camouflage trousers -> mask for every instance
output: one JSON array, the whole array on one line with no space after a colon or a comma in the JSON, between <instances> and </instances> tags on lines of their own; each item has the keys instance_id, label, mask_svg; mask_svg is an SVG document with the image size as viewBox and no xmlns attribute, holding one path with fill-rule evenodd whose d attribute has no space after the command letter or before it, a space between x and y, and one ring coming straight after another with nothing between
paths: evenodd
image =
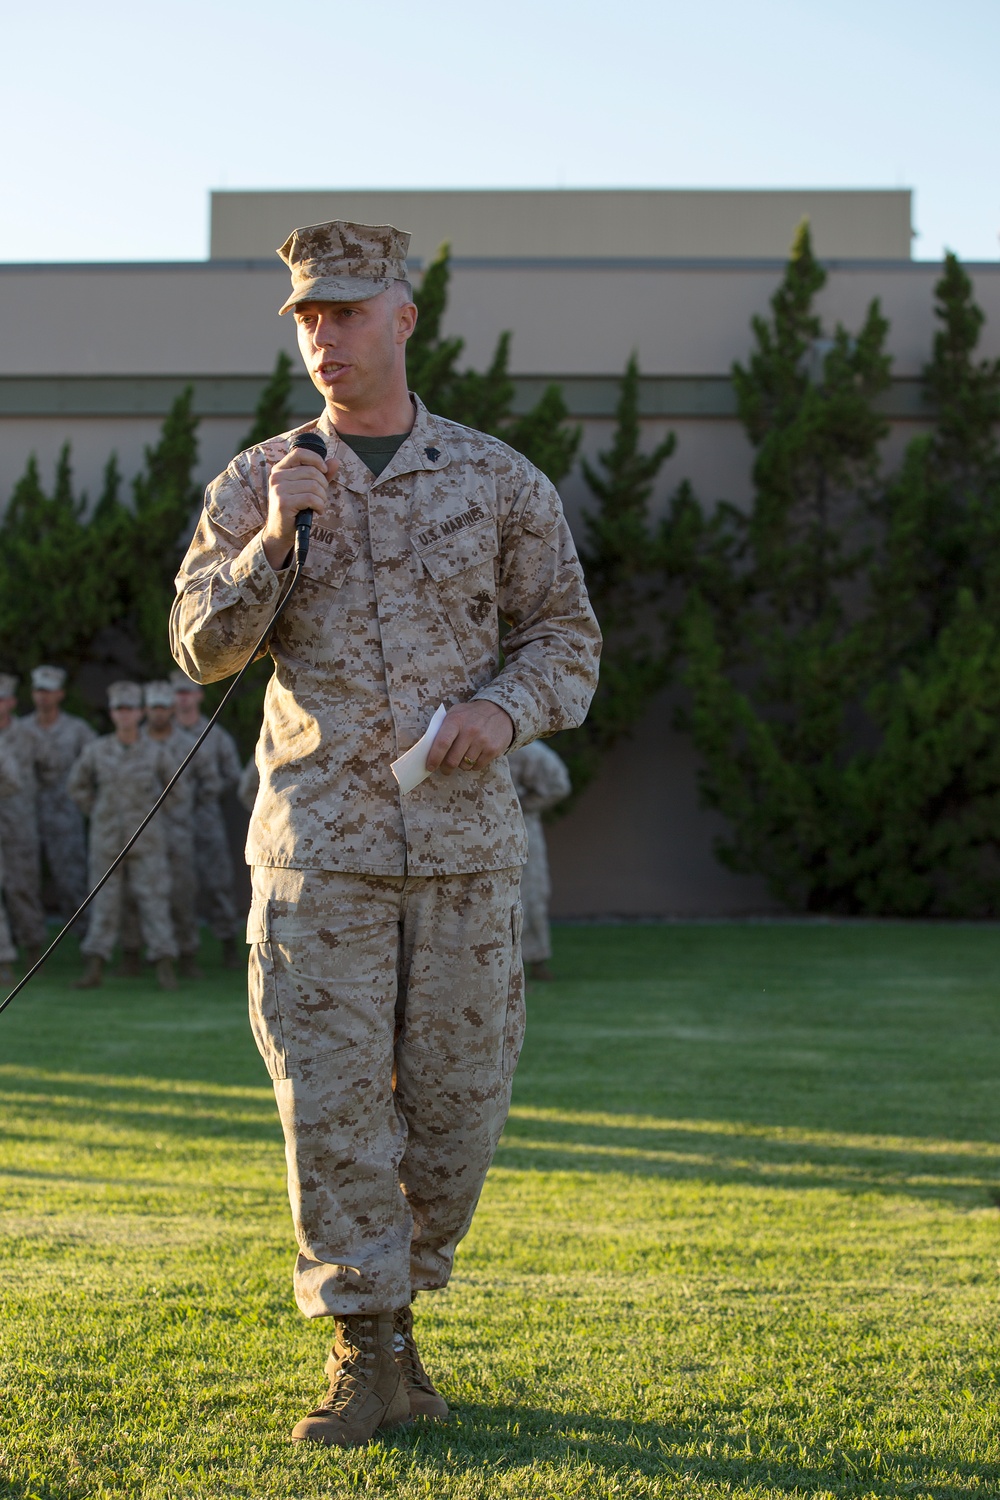
<instances>
[{"instance_id":1,"label":"camouflage trousers","mask_svg":"<svg viewBox=\"0 0 1000 1500\"><path fill-rule=\"evenodd\" d=\"M133 902L138 912L139 929L150 961L154 962L163 957L177 957L177 949L170 912L170 879L167 859L161 843L146 844L142 839L90 904L86 934L81 944L81 952L110 961L115 945L121 937L126 896ZM98 848L91 855L91 880L94 885L108 868L117 851Z\"/></svg>"},{"instance_id":2,"label":"camouflage trousers","mask_svg":"<svg viewBox=\"0 0 1000 1500\"><path fill-rule=\"evenodd\" d=\"M0 964L11 964L16 958L16 951L13 944L4 903L6 896L6 889L4 881L4 868L2 851L0 851Z\"/></svg>"},{"instance_id":3,"label":"camouflage trousers","mask_svg":"<svg viewBox=\"0 0 1000 1500\"><path fill-rule=\"evenodd\" d=\"M39 803L38 824L41 849L48 867L54 888L60 916L65 920L77 910L88 892L86 834L83 816L65 793L58 793Z\"/></svg>"},{"instance_id":4,"label":"camouflage trousers","mask_svg":"<svg viewBox=\"0 0 1000 1500\"><path fill-rule=\"evenodd\" d=\"M232 858L222 809L219 802L197 805L195 817L195 851L199 889L198 904L201 914L209 924L214 936L222 942L237 936L240 926L235 894Z\"/></svg>"},{"instance_id":5,"label":"camouflage trousers","mask_svg":"<svg viewBox=\"0 0 1000 1500\"><path fill-rule=\"evenodd\" d=\"M196 906L197 884L192 841L170 833L167 854L170 883L170 914L177 950L180 955L196 955L200 946L200 934ZM125 890L120 935L122 948L136 952L141 946L141 928L137 906L130 890Z\"/></svg>"},{"instance_id":6,"label":"camouflage trousers","mask_svg":"<svg viewBox=\"0 0 1000 1500\"><path fill-rule=\"evenodd\" d=\"M46 945L46 928L40 890L40 858L38 841L32 820L27 837L19 837L19 830L9 828L6 821L0 818L0 838L5 854L5 871L3 893L14 938L22 947L39 948Z\"/></svg>"},{"instance_id":7,"label":"camouflage trousers","mask_svg":"<svg viewBox=\"0 0 1000 1500\"><path fill-rule=\"evenodd\" d=\"M274 1086L285 1141L289 1194L299 1250L294 1277L297 1304L306 1317L368 1313L406 1306L415 1292L445 1286L457 1246L469 1226L509 1108L512 1078L525 1030L517 869L441 877L386 877L255 867L249 924L251 1025Z\"/></svg>"},{"instance_id":8,"label":"camouflage trousers","mask_svg":"<svg viewBox=\"0 0 1000 1500\"><path fill-rule=\"evenodd\" d=\"M551 888L544 832L540 815L528 812L524 818L528 842L528 857L521 873L520 892L523 910L522 956L526 964L548 960L551 956L551 938L549 920L549 905Z\"/></svg>"}]
</instances>

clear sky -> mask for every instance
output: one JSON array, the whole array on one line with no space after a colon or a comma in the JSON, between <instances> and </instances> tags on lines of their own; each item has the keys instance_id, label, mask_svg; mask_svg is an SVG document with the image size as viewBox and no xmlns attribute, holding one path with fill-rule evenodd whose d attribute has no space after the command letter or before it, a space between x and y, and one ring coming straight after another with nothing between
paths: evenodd
<instances>
[{"instance_id":1,"label":"clear sky","mask_svg":"<svg viewBox=\"0 0 1000 1500\"><path fill-rule=\"evenodd\" d=\"M208 191L214 187L912 187L917 257L937 259L946 245L968 260L998 259L1000 248L1000 0L577 0L509 0L499 7L470 0L375 0L283 6L258 0L144 0L130 3L9 0L0 15L4 78L0 98L0 261L202 259L208 252Z\"/></svg>"}]
</instances>

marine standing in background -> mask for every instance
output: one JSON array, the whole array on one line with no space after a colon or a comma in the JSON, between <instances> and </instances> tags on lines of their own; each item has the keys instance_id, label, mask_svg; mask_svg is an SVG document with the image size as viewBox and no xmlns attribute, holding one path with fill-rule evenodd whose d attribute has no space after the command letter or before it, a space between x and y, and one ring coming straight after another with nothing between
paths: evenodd
<instances>
[{"instance_id":1,"label":"marine standing in background","mask_svg":"<svg viewBox=\"0 0 1000 1500\"><path fill-rule=\"evenodd\" d=\"M235 739L217 723L212 729L194 764L205 763L208 768L205 781L197 790L195 805L195 856L199 888L199 905L222 949L224 968L235 970L243 969L245 960L238 946L243 924L236 901L233 865L221 799L226 792L236 790L243 769ZM176 669L169 678L174 691L175 722L187 733L197 737L208 724L200 709L204 691L182 671ZM210 792L207 787L214 782L215 790Z\"/></svg>"},{"instance_id":2,"label":"marine standing in background","mask_svg":"<svg viewBox=\"0 0 1000 1500\"><path fill-rule=\"evenodd\" d=\"M76 911L87 895L87 852L84 819L67 792L67 777L78 756L96 737L95 731L84 720L61 711L66 675L64 669L42 665L32 672L31 681L35 712L22 721L31 743L38 789L37 813L40 844L55 891L59 917L65 921Z\"/></svg>"},{"instance_id":3,"label":"marine standing in background","mask_svg":"<svg viewBox=\"0 0 1000 1500\"><path fill-rule=\"evenodd\" d=\"M36 808L36 783L32 741L23 721L15 718L17 677L0 673L0 751L9 752L17 768L19 783L16 793L0 796L0 842L6 858L4 896L14 941L22 950L25 967L30 968L41 955L46 939L45 919L41 899L40 853Z\"/></svg>"},{"instance_id":4,"label":"marine standing in background","mask_svg":"<svg viewBox=\"0 0 1000 1500\"><path fill-rule=\"evenodd\" d=\"M71 770L68 789L78 807L90 817L90 886L96 885L147 814L173 772L173 763L167 750L140 735L142 688L133 682L117 682L108 688L108 701L115 732L88 743ZM138 910L141 933L162 989L176 988L174 965L177 950L170 913L170 875L163 822L157 819L151 823L115 873L91 903L86 934L80 948L89 962L75 988L96 988L102 983L104 966L110 960L121 929L124 890L126 885Z\"/></svg>"},{"instance_id":5,"label":"marine standing in background","mask_svg":"<svg viewBox=\"0 0 1000 1500\"><path fill-rule=\"evenodd\" d=\"M197 904L197 881L195 847L195 807L218 801L218 781L214 757L197 756L168 798L156 819L162 821L170 870L171 892L171 912L179 955L178 972L182 978L202 978L197 962L200 943ZM170 757L173 775L191 748L194 738L174 723L174 689L168 681L148 683L144 689L146 720L143 736L160 747Z\"/></svg>"},{"instance_id":6,"label":"marine standing in background","mask_svg":"<svg viewBox=\"0 0 1000 1500\"><path fill-rule=\"evenodd\" d=\"M528 978L538 980L550 980L551 937L548 912L551 886L542 814L568 796L572 788L568 770L557 753L540 741L535 741L509 753L508 763L524 819L528 842L528 858L522 870L520 890L523 910L522 954Z\"/></svg>"},{"instance_id":7,"label":"marine standing in background","mask_svg":"<svg viewBox=\"0 0 1000 1500\"><path fill-rule=\"evenodd\" d=\"M8 924L3 897L4 893L4 849L0 840L0 985L7 986L13 981L12 965L16 957L16 953ZM20 778L17 765L9 748L0 743L0 799L17 795L20 785Z\"/></svg>"}]
</instances>

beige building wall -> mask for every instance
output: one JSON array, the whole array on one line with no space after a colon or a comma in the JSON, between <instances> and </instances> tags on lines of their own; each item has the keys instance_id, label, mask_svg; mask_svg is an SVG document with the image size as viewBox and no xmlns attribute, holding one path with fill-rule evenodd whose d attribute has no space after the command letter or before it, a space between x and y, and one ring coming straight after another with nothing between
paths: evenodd
<instances>
[{"instance_id":1,"label":"beige building wall","mask_svg":"<svg viewBox=\"0 0 1000 1500\"><path fill-rule=\"evenodd\" d=\"M809 217L818 253L827 258L909 259L912 250L910 190L678 190L656 189L470 190L219 191L212 193L210 251L212 259L269 259L294 228L334 219L373 224L389 223L411 233L411 256L423 264L448 240L455 258L517 259L546 258L771 258L785 255L801 218Z\"/></svg>"},{"instance_id":2,"label":"beige building wall","mask_svg":"<svg viewBox=\"0 0 1000 1500\"><path fill-rule=\"evenodd\" d=\"M78 483L96 495L109 451L117 449L126 479L136 472L175 393L191 379L200 420L200 478L207 479L224 467L250 422L254 402L280 348L295 354L294 327L276 316L287 280L281 264L244 252L242 259L180 265L0 267L0 505L34 451L49 478L62 442L71 440ZM502 331L512 330L512 366L522 408L532 404L548 379L560 380L591 457L611 441L618 377L633 348L641 361L644 438L651 445L670 429L678 434L678 450L663 468L653 504L661 510L681 478L690 478L704 501L749 501L752 453L736 417L729 368L751 352L751 316L765 312L782 275L784 239L769 259L663 259L623 265L611 238L567 256L569 216L523 234L533 254L520 259L476 256L484 242L473 239L454 265L446 332L463 336L470 365L485 366ZM663 695L633 739L623 744L570 816L553 826L551 842L556 914L571 916L722 915L773 910L761 882L734 877L715 861L711 845L722 824L699 806L691 744L673 729L670 695ZM819 306L825 321L857 328L875 297L890 321L895 383L884 404L892 423L887 453L892 462L925 417L918 380L934 334L933 287L941 268L908 260L897 247L892 258L857 258L833 264ZM981 354L1000 358L1000 263L968 267L987 318ZM562 485L567 509L579 537L588 496L578 470ZM303 420L320 409L319 397L302 377L293 398ZM238 195L215 215L220 234ZM878 195L846 195L876 205ZM323 206L293 219L324 216Z\"/></svg>"}]
</instances>

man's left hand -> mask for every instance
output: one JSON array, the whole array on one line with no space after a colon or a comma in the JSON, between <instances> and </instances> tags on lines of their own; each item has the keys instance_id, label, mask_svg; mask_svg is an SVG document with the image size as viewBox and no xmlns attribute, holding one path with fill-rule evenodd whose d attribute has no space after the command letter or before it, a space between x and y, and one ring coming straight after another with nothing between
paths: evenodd
<instances>
[{"instance_id":1,"label":"man's left hand","mask_svg":"<svg viewBox=\"0 0 1000 1500\"><path fill-rule=\"evenodd\" d=\"M455 706L449 710L428 754L426 764L429 771L440 770L449 775L458 769L467 772L483 770L506 752L514 738L514 725L510 717L502 708L488 700L475 700Z\"/></svg>"}]
</instances>

